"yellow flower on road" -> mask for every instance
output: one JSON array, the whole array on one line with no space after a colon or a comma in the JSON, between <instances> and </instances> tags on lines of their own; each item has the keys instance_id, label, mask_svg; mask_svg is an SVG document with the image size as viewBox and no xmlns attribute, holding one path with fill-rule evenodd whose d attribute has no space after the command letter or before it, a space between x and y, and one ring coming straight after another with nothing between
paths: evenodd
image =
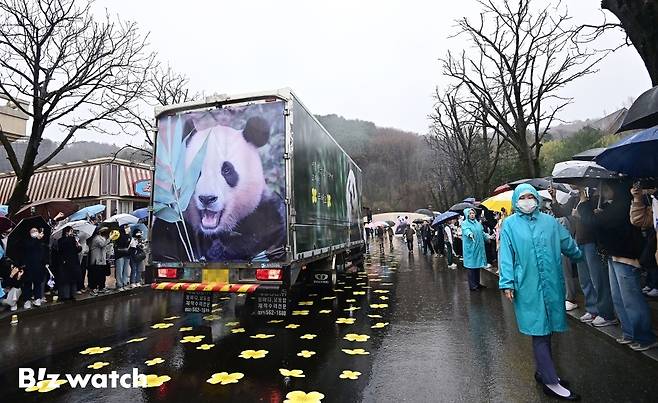
<instances>
[{"instance_id":1,"label":"yellow flower on road","mask_svg":"<svg viewBox=\"0 0 658 403\"><path fill-rule=\"evenodd\" d=\"M279 371L283 377L292 377L301 378L305 377L303 370L296 369L290 370L281 368Z\"/></svg>"},{"instance_id":2,"label":"yellow flower on road","mask_svg":"<svg viewBox=\"0 0 658 403\"><path fill-rule=\"evenodd\" d=\"M386 322L379 322L372 326L371 327L371 328L376 329L387 327L386 326L390 323Z\"/></svg>"},{"instance_id":3,"label":"yellow flower on road","mask_svg":"<svg viewBox=\"0 0 658 403\"><path fill-rule=\"evenodd\" d=\"M360 349L342 349L343 352L350 355L366 355L371 354L367 351L359 348Z\"/></svg>"},{"instance_id":4,"label":"yellow flower on road","mask_svg":"<svg viewBox=\"0 0 658 403\"><path fill-rule=\"evenodd\" d=\"M351 333L344 336L344 339L349 341L356 342L363 342L367 341L370 337L369 335L361 334L357 334Z\"/></svg>"},{"instance_id":5,"label":"yellow flower on road","mask_svg":"<svg viewBox=\"0 0 658 403\"><path fill-rule=\"evenodd\" d=\"M314 302L312 301L300 301L298 304L298 305L303 306L312 306Z\"/></svg>"},{"instance_id":6,"label":"yellow flower on road","mask_svg":"<svg viewBox=\"0 0 658 403\"><path fill-rule=\"evenodd\" d=\"M215 346L215 344L203 344L195 348L198 350L209 350Z\"/></svg>"},{"instance_id":7,"label":"yellow flower on road","mask_svg":"<svg viewBox=\"0 0 658 403\"><path fill-rule=\"evenodd\" d=\"M146 383L145 387L149 388L150 387L158 387L160 386L171 379L169 376L165 375L159 376L155 374L149 374L147 375L146 376Z\"/></svg>"},{"instance_id":8,"label":"yellow flower on road","mask_svg":"<svg viewBox=\"0 0 658 403\"><path fill-rule=\"evenodd\" d=\"M353 291L353 295L364 295L367 293L364 291Z\"/></svg>"},{"instance_id":9,"label":"yellow flower on road","mask_svg":"<svg viewBox=\"0 0 658 403\"><path fill-rule=\"evenodd\" d=\"M295 329L300 327L300 325L298 324L289 324L285 326L285 328L290 329Z\"/></svg>"},{"instance_id":10,"label":"yellow flower on road","mask_svg":"<svg viewBox=\"0 0 658 403\"><path fill-rule=\"evenodd\" d=\"M387 296L380 296L379 298L380 300L384 300L385 301L389 299Z\"/></svg>"},{"instance_id":11,"label":"yellow flower on road","mask_svg":"<svg viewBox=\"0 0 658 403\"><path fill-rule=\"evenodd\" d=\"M377 289L372 292L379 293L387 293L391 292L389 290Z\"/></svg>"},{"instance_id":12,"label":"yellow flower on road","mask_svg":"<svg viewBox=\"0 0 658 403\"><path fill-rule=\"evenodd\" d=\"M95 362L92 364L87 366L87 368L97 370L109 365L111 365L107 362L103 362L97 361L99 362Z\"/></svg>"},{"instance_id":13,"label":"yellow flower on road","mask_svg":"<svg viewBox=\"0 0 658 403\"><path fill-rule=\"evenodd\" d=\"M156 329L165 329L173 326L175 324L171 323L159 323L152 325L151 328Z\"/></svg>"},{"instance_id":14,"label":"yellow flower on road","mask_svg":"<svg viewBox=\"0 0 658 403\"><path fill-rule=\"evenodd\" d=\"M339 324L354 324L356 320L355 318L337 318L336 322L334 323Z\"/></svg>"},{"instance_id":15,"label":"yellow flower on road","mask_svg":"<svg viewBox=\"0 0 658 403\"><path fill-rule=\"evenodd\" d=\"M373 314L369 314L368 317L373 318L382 318L382 316L381 315Z\"/></svg>"},{"instance_id":16,"label":"yellow flower on road","mask_svg":"<svg viewBox=\"0 0 658 403\"><path fill-rule=\"evenodd\" d=\"M266 323L272 324L276 324L281 323L284 321L282 320L271 320Z\"/></svg>"},{"instance_id":17,"label":"yellow flower on road","mask_svg":"<svg viewBox=\"0 0 658 403\"><path fill-rule=\"evenodd\" d=\"M336 299L336 296L325 296L327 297L323 297L322 300L331 300Z\"/></svg>"},{"instance_id":18,"label":"yellow flower on road","mask_svg":"<svg viewBox=\"0 0 658 403\"><path fill-rule=\"evenodd\" d=\"M38 381L35 386L29 387L24 390L27 392L32 392L36 391L40 393L44 393L49 392L58 388L62 385L67 383L67 381L62 379L56 380L46 380Z\"/></svg>"},{"instance_id":19,"label":"yellow flower on road","mask_svg":"<svg viewBox=\"0 0 658 403\"><path fill-rule=\"evenodd\" d=\"M361 374L361 372L348 370L343 370L341 374L340 373L339 378L343 379L347 379L356 380Z\"/></svg>"},{"instance_id":20,"label":"yellow flower on road","mask_svg":"<svg viewBox=\"0 0 658 403\"><path fill-rule=\"evenodd\" d=\"M244 374L239 372L233 373L222 372L220 373L215 373L211 375L211 378L207 379L206 382L212 384L218 384L225 385L233 383L238 383L238 381L244 377Z\"/></svg>"},{"instance_id":21,"label":"yellow flower on road","mask_svg":"<svg viewBox=\"0 0 658 403\"><path fill-rule=\"evenodd\" d=\"M232 327L232 326L236 326L240 324L240 322L234 321L233 322L229 322L225 323L225 326Z\"/></svg>"},{"instance_id":22,"label":"yellow flower on road","mask_svg":"<svg viewBox=\"0 0 658 403\"><path fill-rule=\"evenodd\" d=\"M185 332L193 330L193 327L181 327L179 330L179 332Z\"/></svg>"},{"instance_id":23,"label":"yellow flower on road","mask_svg":"<svg viewBox=\"0 0 658 403\"><path fill-rule=\"evenodd\" d=\"M325 395L316 391L308 392L308 393L301 391L292 391L287 394L284 403L320 403L325 396Z\"/></svg>"},{"instance_id":24,"label":"yellow flower on road","mask_svg":"<svg viewBox=\"0 0 658 403\"><path fill-rule=\"evenodd\" d=\"M245 359L258 359L263 358L268 354L268 350L245 350L240 353L239 357Z\"/></svg>"},{"instance_id":25,"label":"yellow flower on road","mask_svg":"<svg viewBox=\"0 0 658 403\"><path fill-rule=\"evenodd\" d=\"M318 336L315 334L305 334L301 336L300 335L300 339L306 339L311 340Z\"/></svg>"},{"instance_id":26,"label":"yellow flower on road","mask_svg":"<svg viewBox=\"0 0 658 403\"><path fill-rule=\"evenodd\" d=\"M361 309L358 307L352 307L344 309L344 311L348 311L349 312Z\"/></svg>"},{"instance_id":27,"label":"yellow flower on road","mask_svg":"<svg viewBox=\"0 0 658 403\"><path fill-rule=\"evenodd\" d=\"M221 316L214 314L210 314L212 315L207 315L202 318L203 319L208 321L212 321L217 320L221 318Z\"/></svg>"},{"instance_id":28,"label":"yellow flower on road","mask_svg":"<svg viewBox=\"0 0 658 403\"><path fill-rule=\"evenodd\" d=\"M275 335L271 334L259 334L261 333L254 335L250 336L250 338L259 339L265 339L275 337Z\"/></svg>"},{"instance_id":29,"label":"yellow flower on road","mask_svg":"<svg viewBox=\"0 0 658 403\"><path fill-rule=\"evenodd\" d=\"M313 352L315 351L303 350L296 354L299 356L305 358L309 358L317 353Z\"/></svg>"},{"instance_id":30,"label":"yellow flower on road","mask_svg":"<svg viewBox=\"0 0 658 403\"><path fill-rule=\"evenodd\" d=\"M328 310L320 310L319 313L322 314L328 314L332 312L333 311L326 309Z\"/></svg>"},{"instance_id":31,"label":"yellow flower on road","mask_svg":"<svg viewBox=\"0 0 658 403\"><path fill-rule=\"evenodd\" d=\"M339 289L337 288L333 291L336 292L344 292L344 290L343 289Z\"/></svg>"},{"instance_id":32,"label":"yellow flower on road","mask_svg":"<svg viewBox=\"0 0 658 403\"><path fill-rule=\"evenodd\" d=\"M380 309L387 308L388 306L388 304L371 304L370 307L374 309Z\"/></svg>"},{"instance_id":33,"label":"yellow flower on road","mask_svg":"<svg viewBox=\"0 0 658 403\"><path fill-rule=\"evenodd\" d=\"M245 331L245 329L243 328L233 328L235 329L231 329L231 333L235 333L233 334L240 333L244 333Z\"/></svg>"},{"instance_id":34,"label":"yellow flower on road","mask_svg":"<svg viewBox=\"0 0 658 403\"><path fill-rule=\"evenodd\" d=\"M350 286L345 286L342 288L347 289L351 289L354 287Z\"/></svg>"},{"instance_id":35,"label":"yellow flower on road","mask_svg":"<svg viewBox=\"0 0 658 403\"><path fill-rule=\"evenodd\" d=\"M346 299L346 302L351 303L353 303L357 301L354 299Z\"/></svg>"},{"instance_id":36,"label":"yellow flower on road","mask_svg":"<svg viewBox=\"0 0 658 403\"><path fill-rule=\"evenodd\" d=\"M172 316L168 317L162 319L164 320L174 320L180 318L180 316Z\"/></svg>"},{"instance_id":37,"label":"yellow flower on road","mask_svg":"<svg viewBox=\"0 0 658 403\"><path fill-rule=\"evenodd\" d=\"M90 347L80 352L80 354L87 355L101 354L107 351L111 350L111 347Z\"/></svg>"},{"instance_id":38,"label":"yellow flower on road","mask_svg":"<svg viewBox=\"0 0 658 403\"><path fill-rule=\"evenodd\" d=\"M292 313L293 316L305 316L309 314L309 311L307 310L293 310Z\"/></svg>"},{"instance_id":39,"label":"yellow flower on road","mask_svg":"<svg viewBox=\"0 0 658 403\"><path fill-rule=\"evenodd\" d=\"M201 341L201 340L206 337L203 335L198 335L194 336L186 336L181 340L179 341L182 343L197 343Z\"/></svg>"},{"instance_id":40,"label":"yellow flower on road","mask_svg":"<svg viewBox=\"0 0 658 403\"><path fill-rule=\"evenodd\" d=\"M165 362L165 360L159 357L156 357L156 358L149 360L145 361L145 363L147 366L151 366Z\"/></svg>"},{"instance_id":41,"label":"yellow flower on road","mask_svg":"<svg viewBox=\"0 0 658 403\"><path fill-rule=\"evenodd\" d=\"M131 339L126 342L127 344L130 343L135 343L143 341L147 339L147 337L140 337L142 338L137 338Z\"/></svg>"}]
</instances>

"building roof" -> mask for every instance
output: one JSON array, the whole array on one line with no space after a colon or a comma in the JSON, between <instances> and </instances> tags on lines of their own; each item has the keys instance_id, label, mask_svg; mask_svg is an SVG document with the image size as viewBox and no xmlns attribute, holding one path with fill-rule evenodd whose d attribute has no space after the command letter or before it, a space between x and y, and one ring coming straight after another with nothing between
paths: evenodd
<instances>
[{"instance_id":1,"label":"building roof","mask_svg":"<svg viewBox=\"0 0 658 403\"><path fill-rule=\"evenodd\" d=\"M51 198L61 198L74 199L107 196L138 197L134 190L134 182L151 179L151 170L149 165L145 164L135 163L125 160L107 157L47 166L37 170L30 180L30 185L28 189L28 196L31 201L36 201ZM11 195L17 179L13 173L1 173L0 178L0 203L6 203ZM109 165L116 165L115 171L110 170ZM107 175L106 185L101 184ZM116 186L110 185L116 182ZM110 180L115 177L114 182Z\"/></svg>"}]
</instances>

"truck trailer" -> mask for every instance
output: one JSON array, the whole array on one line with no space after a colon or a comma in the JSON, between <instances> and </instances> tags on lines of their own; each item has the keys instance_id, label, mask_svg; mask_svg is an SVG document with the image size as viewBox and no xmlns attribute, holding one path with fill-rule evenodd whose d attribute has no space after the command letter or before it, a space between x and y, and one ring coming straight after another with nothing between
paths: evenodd
<instances>
[{"instance_id":1,"label":"truck trailer","mask_svg":"<svg viewBox=\"0 0 658 403\"><path fill-rule=\"evenodd\" d=\"M150 220L151 265L155 271L154 290L185 292L185 307L188 312L208 312L213 293L248 293L256 299L256 314L278 316L287 314L291 287L300 284L331 288L335 285L336 272L350 266L363 269L365 248L361 207L362 173L356 164L289 88L274 91L232 96L212 96L203 100L167 106L157 110L153 183Z\"/></svg>"}]
</instances>

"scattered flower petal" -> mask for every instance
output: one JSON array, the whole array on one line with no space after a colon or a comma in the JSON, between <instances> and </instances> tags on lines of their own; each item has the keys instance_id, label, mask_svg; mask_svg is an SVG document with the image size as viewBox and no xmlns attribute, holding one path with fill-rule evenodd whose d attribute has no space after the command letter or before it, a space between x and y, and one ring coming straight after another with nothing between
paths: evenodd
<instances>
[{"instance_id":1,"label":"scattered flower petal","mask_svg":"<svg viewBox=\"0 0 658 403\"><path fill-rule=\"evenodd\" d=\"M314 302L312 301L300 301L298 304L298 305L303 306L312 306Z\"/></svg>"},{"instance_id":2,"label":"scattered flower petal","mask_svg":"<svg viewBox=\"0 0 658 403\"><path fill-rule=\"evenodd\" d=\"M296 354L299 356L305 358L309 358L317 353L313 352L315 351L303 350Z\"/></svg>"},{"instance_id":3,"label":"scattered flower petal","mask_svg":"<svg viewBox=\"0 0 658 403\"><path fill-rule=\"evenodd\" d=\"M101 354L107 351L111 350L111 347L90 347L80 352L80 354L87 355Z\"/></svg>"},{"instance_id":4,"label":"scattered flower petal","mask_svg":"<svg viewBox=\"0 0 658 403\"><path fill-rule=\"evenodd\" d=\"M232 322L226 322L225 325L226 326L230 327L239 325L240 323L241 322L234 321Z\"/></svg>"},{"instance_id":5,"label":"scattered flower petal","mask_svg":"<svg viewBox=\"0 0 658 403\"><path fill-rule=\"evenodd\" d=\"M286 400L282 403L320 403L323 398L325 397L324 394L320 393L316 391L308 392L308 393L301 391L291 391L286 396Z\"/></svg>"},{"instance_id":6,"label":"scattered flower petal","mask_svg":"<svg viewBox=\"0 0 658 403\"><path fill-rule=\"evenodd\" d=\"M87 366L87 368L97 370L109 365L109 363L108 362L104 362L98 361L99 362L95 362L92 364Z\"/></svg>"},{"instance_id":7,"label":"scattered flower petal","mask_svg":"<svg viewBox=\"0 0 658 403\"><path fill-rule=\"evenodd\" d=\"M301 378L305 377L303 370L296 369L290 370L281 368L279 371L283 377L292 377Z\"/></svg>"},{"instance_id":8,"label":"scattered flower petal","mask_svg":"<svg viewBox=\"0 0 658 403\"><path fill-rule=\"evenodd\" d=\"M367 293L364 291L355 291L354 290L353 295L364 295Z\"/></svg>"},{"instance_id":9,"label":"scattered flower petal","mask_svg":"<svg viewBox=\"0 0 658 403\"><path fill-rule=\"evenodd\" d=\"M207 379L206 382L212 384L218 384L225 385L233 383L238 383L238 381L244 377L244 374L239 372L233 373L222 372L220 373L215 373L211 375L211 378Z\"/></svg>"},{"instance_id":10,"label":"scattered flower petal","mask_svg":"<svg viewBox=\"0 0 658 403\"><path fill-rule=\"evenodd\" d=\"M159 376L155 374L149 374L147 375L146 376L146 383L145 387L149 388L150 387L158 387L160 386L171 379L169 376L165 375Z\"/></svg>"},{"instance_id":11,"label":"scattered flower petal","mask_svg":"<svg viewBox=\"0 0 658 403\"><path fill-rule=\"evenodd\" d=\"M332 310L327 309L325 310L320 310L319 313L322 314L328 314L332 312Z\"/></svg>"},{"instance_id":12,"label":"scattered flower petal","mask_svg":"<svg viewBox=\"0 0 658 403\"><path fill-rule=\"evenodd\" d=\"M351 303L357 302L356 301L356 299L346 299L346 302Z\"/></svg>"},{"instance_id":13,"label":"scattered flower petal","mask_svg":"<svg viewBox=\"0 0 658 403\"><path fill-rule=\"evenodd\" d=\"M327 297L323 297L322 300L331 300L336 299L336 296L325 296Z\"/></svg>"},{"instance_id":14,"label":"scattered flower petal","mask_svg":"<svg viewBox=\"0 0 658 403\"><path fill-rule=\"evenodd\" d=\"M175 324L171 323L157 323L153 325L152 324L151 328L156 329L165 329L173 326Z\"/></svg>"},{"instance_id":15,"label":"scattered flower petal","mask_svg":"<svg viewBox=\"0 0 658 403\"><path fill-rule=\"evenodd\" d=\"M142 338L137 338L131 339L126 342L127 344L130 343L135 343L143 341L147 339L147 337L140 337Z\"/></svg>"},{"instance_id":16,"label":"scattered flower petal","mask_svg":"<svg viewBox=\"0 0 658 403\"><path fill-rule=\"evenodd\" d=\"M349 312L361 309L358 307L352 307L344 309L344 311L348 311Z\"/></svg>"},{"instance_id":17,"label":"scattered flower petal","mask_svg":"<svg viewBox=\"0 0 658 403\"><path fill-rule=\"evenodd\" d=\"M165 360L159 357L157 357L155 358L150 360L146 360L145 363L147 366L151 366L165 362Z\"/></svg>"},{"instance_id":18,"label":"scattered flower petal","mask_svg":"<svg viewBox=\"0 0 658 403\"><path fill-rule=\"evenodd\" d=\"M57 389L62 385L67 383L67 381L62 379L56 380L46 380L38 381L36 385L25 389L26 392L32 392L36 391L40 393L45 393Z\"/></svg>"},{"instance_id":19,"label":"scattered flower petal","mask_svg":"<svg viewBox=\"0 0 658 403\"><path fill-rule=\"evenodd\" d=\"M284 320L271 320L266 323L272 324L276 324L284 322Z\"/></svg>"},{"instance_id":20,"label":"scattered flower petal","mask_svg":"<svg viewBox=\"0 0 658 403\"><path fill-rule=\"evenodd\" d=\"M372 292L379 293L388 293L391 291L389 290L377 289Z\"/></svg>"},{"instance_id":21,"label":"scattered flower petal","mask_svg":"<svg viewBox=\"0 0 658 403\"><path fill-rule=\"evenodd\" d=\"M162 319L164 320L174 320L180 318L180 316L172 316L168 317Z\"/></svg>"},{"instance_id":22,"label":"scattered flower petal","mask_svg":"<svg viewBox=\"0 0 658 403\"><path fill-rule=\"evenodd\" d=\"M290 329L295 329L301 326L298 324L289 324L285 326L285 328Z\"/></svg>"},{"instance_id":23,"label":"scattered flower petal","mask_svg":"<svg viewBox=\"0 0 658 403\"><path fill-rule=\"evenodd\" d=\"M353 323L357 320L354 318L337 318L335 323L338 324L355 324Z\"/></svg>"},{"instance_id":24,"label":"scattered flower petal","mask_svg":"<svg viewBox=\"0 0 658 403\"><path fill-rule=\"evenodd\" d=\"M275 337L275 335L271 334L264 334L260 333L255 335L250 336L250 338L259 339L265 339Z\"/></svg>"},{"instance_id":25,"label":"scattered flower petal","mask_svg":"<svg viewBox=\"0 0 658 403\"><path fill-rule=\"evenodd\" d=\"M311 340L318 336L315 334L305 334L301 336L300 335L300 339L306 339Z\"/></svg>"},{"instance_id":26,"label":"scattered flower petal","mask_svg":"<svg viewBox=\"0 0 658 403\"><path fill-rule=\"evenodd\" d=\"M210 314L212 315L207 315L202 318L203 319L208 321L212 321L217 320L221 318L221 316L214 314Z\"/></svg>"},{"instance_id":27,"label":"scattered flower petal","mask_svg":"<svg viewBox=\"0 0 658 403\"><path fill-rule=\"evenodd\" d=\"M380 296L380 298L379 296L380 300L384 300L385 301L389 299L387 296Z\"/></svg>"},{"instance_id":28,"label":"scattered flower petal","mask_svg":"<svg viewBox=\"0 0 658 403\"><path fill-rule=\"evenodd\" d=\"M215 346L215 344L203 344L195 348L198 350L209 350Z\"/></svg>"},{"instance_id":29,"label":"scattered flower petal","mask_svg":"<svg viewBox=\"0 0 658 403\"><path fill-rule=\"evenodd\" d=\"M235 333L233 334L240 333L244 333L245 331L245 329L243 328L233 328L235 329L231 329L231 333Z\"/></svg>"},{"instance_id":30,"label":"scattered flower petal","mask_svg":"<svg viewBox=\"0 0 658 403\"><path fill-rule=\"evenodd\" d=\"M179 332L185 332L193 330L193 327L181 327L179 330Z\"/></svg>"},{"instance_id":31,"label":"scattered flower petal","mask_svg":"<svg viewBox=\"0 0 658 403\"><path fill-rule=\"evenodd\" d=\"M370 307L374 309L380 309L387 308L388 306L388 304L371 304Z\"/></svg>"},{"instance_id":32,"label":"scattered flower petal","mask_svg":"<svg viewBox=\"0 0 658 403\"><path fill-rule=\"evenodd\" d=\"M371 354L367 351L359 348L360 349L342 349L343 352L350 355L366 355Z\"/></svg>"},{"instance_id":33,"label":"scattered flower petal","mask_svg":"<svg viewBox=\"0 0 658 403\"><path fill-rule=\"evenodd\" d=\"M343 370L341 374L340 373L339 378L343 379L347 379L356 380L361 374L361 372L348 370Z\"/></svg>"},{"instance_id":34,"label":"scattered flower petal","mask_svg":"<svg viewBox=\"0 0 658 403\"><path fill-rule=\"evenodd\" d=\"M361 334L357 334L351 333L344 336L344 339L349 341L356 342L363 342L367 341L370 337L369 335Z\"/></svg>"},{"instance_id":35,"label":"scattered flower petal","mask_svg":"<svg viewBox=\"0 0 658 403\"><path fill-rule=\"evenodd\" d=\"M370 327L376 329L387 327L386 326L390 323L386 322L379 322Z\"/></svg>"},{"instance_id":36,"label":"scattered flower petal","mask_svg":"<svg viewBox=\"0 0 658 403\"><path fill-rule=\"evenodd\" d=\"M382 316L381 315L373 314L369 314L368 317L373 318L382 318Z\"/></svg>"},{"instance_id":37,"label":"scattered flower petal","mask_svg":"<svg viewBox=\"0 0 658 403\"><path fill-rule=\"evenodd\" d=\"M309 311L307 310L293 310L292 313L293 316L305 316L309 314Z\"/></svg>"},{"instance_id":38,"label":"scattered flower petal","mask_svg":"<svg viewBox=\"0 0 658 403\"><path fill-rule=\"evenodd\" d=\"M181 340L179 341L182 343L198 343L206 336L202 335L198 335L194 336L186 336Z\"/></svg>"},{"instance_id":39,"label":"scattered flower petal","mask_svg":"<svg viewBox=\"0 0 658 403\"><path fill-rule=\"evenodd\" d=\"M258 359L263 358L268 354L268 350L245 350L240 353L239 357L245 359Z\"/></svg>"}]
</instances>

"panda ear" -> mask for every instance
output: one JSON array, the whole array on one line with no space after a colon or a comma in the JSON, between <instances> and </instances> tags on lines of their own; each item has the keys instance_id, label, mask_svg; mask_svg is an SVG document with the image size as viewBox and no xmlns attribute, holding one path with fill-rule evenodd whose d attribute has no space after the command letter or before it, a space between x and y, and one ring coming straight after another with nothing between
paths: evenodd
<instances>
[{"instance_id":1,"label":"panda ear","mask_svg":"<svg viewBox=\"0 0 658 403\"><path fill-rule=\"evenodd\" d=\"M268 122L264 119L260 117L251 117L246 123L245 127L243 131L243 135L246 141L252 144L257 147L261 147L266 144L269 140L269 136L270 130Z\"/></svg>"}]
</instances>

